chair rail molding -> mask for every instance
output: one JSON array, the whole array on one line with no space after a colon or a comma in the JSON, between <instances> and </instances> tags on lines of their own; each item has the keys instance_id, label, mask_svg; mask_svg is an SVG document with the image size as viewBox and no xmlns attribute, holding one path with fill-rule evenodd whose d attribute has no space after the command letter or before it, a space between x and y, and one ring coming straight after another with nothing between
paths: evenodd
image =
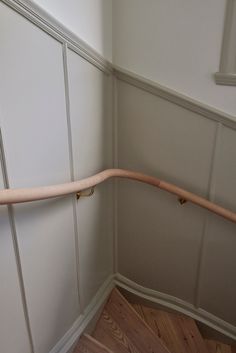
<instances>
[{"instance_id":1,"label":"chair rail molding","mask_svg":"<svg viewBox=\"0 0 236 353\"><path fill-rule=\"evenodd\" d=\"M231 128L236 129L236 117L230 115L175 91L163 86L159 84L116 66L107 60L95 50L38 5L31 0L0 0L5 4L23 16L57 40L79 55L106 74L111 74L114 72L117 78L165 99L210 119L218 121ZM229 46L229 41L224 38L228 36L229 29L233 30L236 35L236 0L228 0L227 13L232 13L232 8L235 16L225 16L230 18L226 21L227 25L224 32L224 36L222 48L222 54L221 58L220 71L215 74L215 79L217 84L228 85L236 85L236 66L234 72L225 71L226 61L226 54L223 54ZM236 64L236 49L232 44L230 48L235 51L234 61ZM230 36L234 38L235 36Z\"/></svg>"},{"instance_id":2,"label":"chair rail molding","mask_svg":"<svg viewBox=\"0 0 236 353\"><path fill-rule=\"evenodd\" d=\"M174 90L168 88L134 73L117 66L114 66L114 74L118 80L123 81L142 90L146 91L152 94L184 108L216 122L222 123L224 125L232 129L236 130L236 117L214 108L180 93Z\"/></svg>"},{"instance_id":3,"label":"chair rail molding","mask_svg":"<svg viewBox=\"0 0 236 353\"><path fill-rule=\"evenodd\" d=\"M105 73L109 74L113 72L112 64L101 55L84 41L66 27L43 9L32 1L30 0L0 0L5 4L26 18L44 31L63 44L66 44L68 48L75 52L96 67Z\"/></svg>"}]
</instances>

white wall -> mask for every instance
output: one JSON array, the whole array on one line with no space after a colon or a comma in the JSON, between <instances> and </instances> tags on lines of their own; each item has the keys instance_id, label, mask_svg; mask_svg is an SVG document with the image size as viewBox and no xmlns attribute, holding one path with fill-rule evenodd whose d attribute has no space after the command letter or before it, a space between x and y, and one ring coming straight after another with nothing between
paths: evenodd
<instances>
[{"instance_id":1,"label":"white wall","mask_svg":"<svg viewBox=\"0 0 236 353\"><path fill-rule=\"evenodd\" d=\"M113 5L113 59L115 64L200 101L231 114L236 117L236 96L235 87L229 87L217 86L214 82L213 74L219 70L219 66L226 0L181 0L177 1L163 0L114 0Z\"/></svg>"},{"instance_id":2,"label":"white wall","mask_svg":"<svg viewBox=\"0 0 236 353\"><path fill-rule=\"evenodd\" d=\"M106 58L111 61L112 59L112 0L59 0L35 0L34 2L36 3L58 20L65 26L86 42Z\"/></svg>"},{"instance_id":3,"label":"white wall","mask_svg":"<svg viewBox=\"0 0 236 353\"><path fill-rule=\"evenodd\" d=\"M45 185L67 182L112 166L111 92L111 76L83 59L76 53L64 48L62 43L1 2L0 7L0 55L1 59L0 72L0 151L3 161L3 173L11 188ZM10 220L5 207L0 209L1 282L0 291L0 350L5 353L22 352L30 352L30 334L32 338L35 353L48 353L75 324L113 270L112 219L112 193L110 183L97 188L94 198L76 201L75 196L13 206ZM3 179L0 172L0 183L3 188ZM29 331L27 325L27 315L29 319Z\"/></svg>"}]
</instances>

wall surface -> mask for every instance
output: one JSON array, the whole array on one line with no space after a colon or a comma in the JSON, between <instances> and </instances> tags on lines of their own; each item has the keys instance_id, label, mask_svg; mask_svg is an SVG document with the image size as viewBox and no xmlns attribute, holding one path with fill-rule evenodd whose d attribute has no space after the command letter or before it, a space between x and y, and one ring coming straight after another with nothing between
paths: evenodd
<instances>
[{"instance_id":1,"label":"wall surface","mask_svg":"<svg viewBox=\"0 0 236 353\"><path fill-rule=\"evenodd\" d=\"M235 224L213 215L191 204L180 206L177 197L143 184L120 180L118 190L118 272L135 283L151 290L164 294L164 300L172 299L177 305L193 310L201 315L203 311L215 316L235 326L236 322L235 300L236 294L235 270L236 266L234 251L236 245ZM226 126L137 87L122 80L117 80L118 98L118 142L117 151L119 167L139 171L165 180L210 199L232 210L236 210L236 126L232 129ZM215 319L223 327L228 325ZM130 254L134 254L131 261Z\"/></svg>"},{"instance_id":2,"label":"wall surface","mask_svg":"<svg viewBox=\"0 0 236 353\"><path fill-rule=\"evenodd\" d=\"M22 303L21 292L15 256L14 243L14 234L12 234L11 224L6 207L1 207L0 212L0 223L1 227L0 240L0 279L1 287L0 292L1 296L0 307L1 319L2 317L0 327L1 327L0 334L1 350L7 352L16 353L21 352L30 353L30 345L27 332L27 327ZM1 169L0 180L0 185L1 189L5 187L3 176ZM14 339L9 339L9 332L14 332Z\"/></svg>"},{"instance_id":3,"label":"wall surface","mask_svg":"<svg viewBox=\"0 0 236 353\"><path fill-rule=\"evenodd\" d=\"M135 75L131 75L128 80L124 79L127 74L117 74L117 129L118 133L117 156L117 165L122 168L137 170L162 178L192 191L233 210L236 210L236 164L235 160L236 140L235 124L231 122L229 126L217 122L217 113L202 113L208 109L196 101L200 102L231 115L231 120L236 122L236 92L234 87L217 86L214 81L214 74L219 68L226 2L221 0L193 1L181 0L177 2L162 0L121 0L113 2L113 61L115 65L150 80L160 88L150 88L152 83L136 82ZM188 204L181 207L176 199L172 196L144 185L121 181L118 188L118 273L144 287L164 295L165 300L171 297L178 307L181 299L184 307L202 315L214 315L220 326L228 326L222 320L232 325L236 324L235 300L236 294L235 270L236 266L233 250L235 246L235 225L207 213L197 207ZM195 103L189 100L178 94L195 99ZM130 262L130 252L136 253Z\"/></svg>"},{"instance_id":4,"label":"wall surface","mask_svg":"<svg viewBox=\"0 0 236 353\"><path fill-rule=\"evenodd\" d=\"M112 80L111 76L94 66L25 18L1 2L0 7L0 122L1 134L0 145L3 177L0 173L1 187L17 188L61 183L85 176L112 165L112 152L111 99L110 88ZM8 214L5 206L0 209L1 284L0 289L0 334L1 350L5 353L31 352L31 345L34 353L48 353L72 327L87 307L99 289L112 272L113 261L112 230L112 199L111 184L97 188L94 199L76 201L75 196L46 201L17 205L10 209Z\"/></svg>"},{"instance_id":5,"label":"wall surface","mask_svg":"<svg viewBox=\"0 0 236 353\"><path fill-rule=\"evenodd\" d=\"M73 46L34 24L1 2L0 7L0 153L1 157L0 180L1 188L43 185L65 182L84 177L113 165L113 134L118 134L117 161L120 167L142 171L169 180L234 210L236 197L235 130L167 100L149 93L121 80L117 80L117 132L112 122L113 76L93 60L86 61ZM83 314L87 312L96 294L113 272L113 185L109 182L97 187L93 198L76 200L72 197L1 208L0 213L0 334L1 350L5 353L59 353L64 335L73 331ZM233 225L189 204L181 207L172 196L144 185L123 181L118 184L117 270L123 275L139 284L183 301L197 309L203 309L235 326L236 320L234 308L236 293L235 270L235 229ZM213 60L212 52L219 53L223 22L224 3L214 2L214 16L210 17L206 6L204 16L201 11L201 6L191 2L171 12L169 2L150 2L150 9L139 0L134 2L121 0L114 3L115 33L115 63L231 113L236 106L232 89L215 86L211 80L211 72L217 70L218 57ZM38 4L105 56L111 59L111 1L62 2L38 0ZM181 20L184 13L192 14L188 21L203 34L194 37L198 50L194 51L190 23L187 31ZM164 16L157 6L161 6L172 19L168 40L163 39ZM155 31L156 43L151 57L149 37ZM173 35L176 31L182 50L176 52ZM203 24L210 20L209 34L199 25L199 17ZM213 39L209 54L207 45L209 38ZM142 26L146 15L147 32ZM183 58L184 47L189 59ZM201 47L203 55L195 55ZM135 254L130 261L130 252Z\"/></svg>"},{"instance_id":6,"label":"wall surface","mask_svg":"<svg viewBox=\"0 0 236 353\"><path fill-rule=\"evenodd\" d=\"M35 0L34 2L40 6L64 25L70 30L91 46L106 58L111 61L112 59L112 0L60 0L62 1L54 0Z\"/></svg>"},{"instance_id":7,"label":"wall surface","mask_svg":"<svg viewBox=\"0 0 236 353\"><path fill-rule=\"evenodd\" d=\"M213 74L219 70L221 47L223 32L226 0L202 0L198 1L192 0L169 1L163 0L121 0L113 2L113 59L115 64L149 79L230 114L236 118L236 96L235 87L216 86Z\"/></svg>"}]
</instances>

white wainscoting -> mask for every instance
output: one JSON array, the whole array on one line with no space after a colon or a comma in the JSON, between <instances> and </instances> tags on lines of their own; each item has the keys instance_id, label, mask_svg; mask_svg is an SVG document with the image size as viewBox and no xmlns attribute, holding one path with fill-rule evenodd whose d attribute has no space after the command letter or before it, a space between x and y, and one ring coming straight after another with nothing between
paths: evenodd
<instances>
[{"instance_id":1,"label":"white wainscoting","mask_svg":"<svg viewBox=\"0 0 236 353\"><path fill-rule=\"evenodd\" d=\"M0 223L1 227L0 238L0 281L1 285L0 290L0 311L1 315L0 326L0 339L2 352L7 352L16 353L20 352L31 353L31 345L27 330L27 321L22 303L22 290L19 278L21 275L19 271L19 267L17 251L17 246L15 236L14 226L12 216L10 213L10 208L4 207L0 207ZM0 180L0 189L7 187L6 182L7 184L6 178L3 177L2 169L4 169L3 148L1 143L1 157ZM11 335L14 335L14 339L11 339Z\"/></svg>"},{"instance_id":2,"label":"white wainscoting","mask_svg":"<svg viewBox=\"0 0 236 353\"><path fill-rule=\"evenodd\" d=\"M236 170L234 155L236 122L235 118L162 87L115 68L115 76L111 75L113 66L29 0L3 0L0 4L0 110L2 178L1 187L14 187L53 184L81 178L113 165L141 171L164 178L235 210ZM149 293L161 293L167 307L169 296L176 299L177 307L183 304L204 319L209 325L213 322L216 328L231 336L236 321L234 307L236 294L234 249L235 245L235 226L190 204L181 207L174 197L144 185L123 181L113 187L111 183L97 187L93 198L76 201L74 197L15 206L1 209L0 220L2 229L0 241L2 251L0 275L5 284L1 297L0 339L6 353L57 353L67 353L109 293L114 283L123 284L131 291L141 285ZM113 282L113 269L121 274Z\"/></svg>"},{"instance_id":3,"label":"white wainscoting","mask_svg":"<svg viewBox=\"0 0 236 353\"><path fill-rule=\"evenodd\" d=\"M235 304L236 292L236 264L235 260L236 238L236 225L213 215L209 215L202 257L201 281L199 291L199 306L230 323L236 326L236 308ZM236 210L236 160L235 156L236 148L236 131L227 127L222 127L218 142L213 179L213 192L212 199L226 207Z\"/></svg>"},{"instance_id":4,"label":"white wainscoting","mask_svg":"<svg viewBox=\"0 0 236 353\"><path fill-rule=\"evenodd\" d=\"M12 188L61 183L85 176L112 165L112 100L110 67L108 63L79 42L72 35L67 42L68 33L64 33L51 23L45 23L44 19L19 2L9 2L10 7L0 2L0 55L1 59L0 72L0 123L2 134L3 171L7 181L6 187ZM5 277L3 270L9 266L9 277L4 290L1 306L1 332L5 336L1 342L1 348L6 353L28 353L47 353L52 350L59 351L66 345L61 343L61 339L76 326L73 338L77 338L86 316L93 315L91 303L98 290L113 273L113 234L112 183L98 188L93 199L76 201L75 196L14 206L10 211L10 228L6 210L1 212L1 226L7 230L1 237L2 248L7 251L3 258L1 275ZM6 324L11 328L10 337L6 333ZM9 315L6 319L4 314L9 308ZM12 299L6 304L7 295ZM11 337L17 337L9 343Z\"/></svg>"},{"instance_id":5,"label":"white wainscoting","mask_svg":"<svg viewBox=\"0 0 236 353\"><path fill-rule=\"evenodd\" d=\"M70 105L74 175L74 179L80 179L98 172L112 165L112 119L111 102L112 98L111 83L111 76L106 76L82 58L72 51L68 50L67 60L68 66L68 74ZM110 182L96 187L95 193L92 198L82 199L77 203L79 238L79 251L81 298L81 304L83 308L87 306L98 288L113 271L113 220L112 183Z\"/></svg>"},{"instance_id":6,"label":"white wainscoting","mask_svg":"<svg viewBox=\"0 0 236 353\"><path fill-rule=\"evenodd\" d=\"M197 309L207 312L232 325L236 325L235 299L236 295L235 260L234 252L236 239L235 225L188 203L181 207L176 198L159 190L154 191L150 187L121 180L118 187L118 263L117 270L120 274L142 286L183 300ZM118 105L117 112L118 137L117 150L119 167L133 169L162 178L206 197L236 211L236 123L227 116L200 104L196 107L195 103L176 94L172 91L141 79L135 75L117 70Z\"/></svg>"}]
</instances>

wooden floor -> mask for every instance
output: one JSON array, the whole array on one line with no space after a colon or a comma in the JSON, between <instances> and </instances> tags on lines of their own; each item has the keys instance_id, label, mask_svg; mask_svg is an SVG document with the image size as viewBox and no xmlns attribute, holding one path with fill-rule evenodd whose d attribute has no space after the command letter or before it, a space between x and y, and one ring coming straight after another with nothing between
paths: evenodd
<instances>
[{"instance_id":1,"label":"wooden floor","mask_svg":"<svg viewBox=\"0 0 236 353\"><path fill-rule=\"evenodd\" d=\"M168 351L159 338L149 327L144 320L141 320L139 316L132 306L130 305L117 289L114 289L104 309L104 313L101 317L94 332L94 336L97 340L101 340L103 337L103 343L113 350L119 352L118 347L124 352L139 352L162 353L167 353ZM104 333L106 336L106 340L104 340ZM143 339L144 335L146 339Z\"/></svg>"},{"instance_id":2,"label":"wooden floor","mask_svg":"<svg viewBox=\"0 0 236 353\"><path fill-rule=\"evenodd\" d=\"M173 314L163 311L150 308L140 305L134 305L135 308L140 315L148 324L160 338L172 353L186 353L190 352L195 353L201 352L202 353L207 353L207 349L204 341L198 329L194 320L190 318L186 317L182 315Z\"/></svg>"},{"instance_id":3,"label":"wooden floor","mask_svg":"<svg viewBox=\"0 0 236 353\"><path fill-rule=\"evenodd\" d=\"M208 353L236 353L236 348L226 344L213 340L205 340L207 349L208 349Z\"/></svg>"},{"instance_id":4,"label":"wooden floor","mask_svg":"<svg viewBox=\"0 0 236 353\"><path fill-rule=\"evenodd\" d=\"M81 353L79 352L88 353L112 353L112 351L110 350L100 342L95 339L89 335L84 334L80 339L74 351L74 353Z\"/></svg>"},{"instance_id":5,"label":"wooden floor","mask_svg":"<svg viewBox=\"0 0 236 353\"><path fill-rule=\"evenodd\" d=\"M152 308L147 306L135 303L129 303L119 291L115 288L112 292L97 323L92 336L84 334L80 339L75 349L74 353L236 353L236 349L228 345L214 340L204 339L201 334L194 320L186 316Z\"/></svg>"}]
</instances>

